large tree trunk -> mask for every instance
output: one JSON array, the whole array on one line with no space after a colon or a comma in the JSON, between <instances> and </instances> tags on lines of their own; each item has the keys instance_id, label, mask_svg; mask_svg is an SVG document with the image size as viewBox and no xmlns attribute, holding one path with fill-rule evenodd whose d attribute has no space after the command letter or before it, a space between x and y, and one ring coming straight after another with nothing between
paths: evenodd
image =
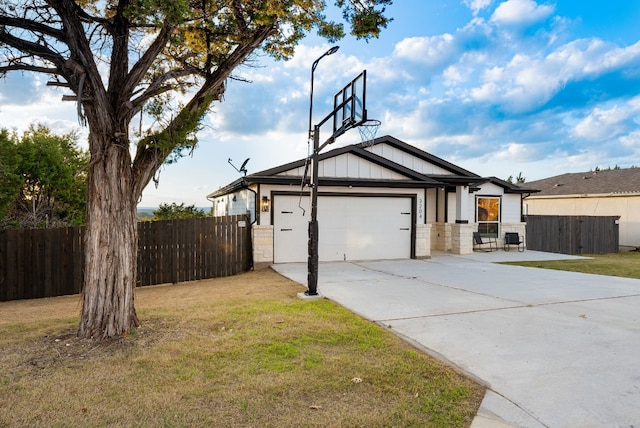
<instances>
[{"instance_id":1,"label":"large tree trunk","mask_svg":"<svg viewBox=\"0 0 640 428\"><path fill-rule=\"evenodd\" d=\"M78 337L100 339L123 335L139 324L134 305L134 298L137 268L137 243L136 198L132 186L131 160L127 145L120 142L113 143L106 140L105 133L89 135L92 158L88 179L87 202L87 228L85 238L85 262L84 283L82 291L82 314L79 327Z\"/></svg>"}]
</instances>

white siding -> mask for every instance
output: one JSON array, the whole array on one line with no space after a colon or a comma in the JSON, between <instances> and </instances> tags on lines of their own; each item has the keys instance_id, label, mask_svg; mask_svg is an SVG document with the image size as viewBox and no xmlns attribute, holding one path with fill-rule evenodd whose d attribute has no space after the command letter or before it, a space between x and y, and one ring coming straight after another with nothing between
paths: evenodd
<instances>
[{"instance_id":1,"label":"white siding","mask_svg":"<svg viewBox=\"0 0 640 428\"><path fill-rule=\"evenodd\" d=\"M213 200L212 210L213 216L241 215L250 214L250 220L252 223L255 219L254 217L255 211L254 207L255 203L255 198L253 192L245 189L232 194L228 194Z\"/></svg>"},{"instance_id":2,"label":"white siding","mask_svg":"<svg viewBox=\"0 0 640 428\"><path fill-rule=\"evenodd\" d=\"M420 173L425 174L452 175L451 172L403 151L385 143L379 144L366 149L371 152Z\"/></svg>"},{"instance_id":3,"label":"white siding","mask_svg":"<svg viewBox=\"0 0 640 428\"><path fill-rule=\"evenodd\" d=\"M276 174L278 176L288 176L301 177L304 173L305 168L303 165L302 167L296 168L289 170Z\"/></svg>"},{"instance_id":4,"label":"white siding","mask_svg":"<svg viewBox=\"0 0 640 428\"><path fill-rule=\"evenodd\" d=\"M502 223L516 223L521 222L521 194L504 194L502 201Z\"/></svg>"},{"instance_id":5,"label":"white siding","mask_svg":"<svg viewBox=\"0 0 640 428\"><path fill-rule=\"evenodd\" d=\"M320 177L335 178L374 179L397 180L410 180L401 174L392 171L368 160L350 153L346 153L339 156L328 158L319 162L319 167L318 172ZM283 176L302 176L304 172L304 167L300 167L277 174Z\"/></svg>"}]
</instances>

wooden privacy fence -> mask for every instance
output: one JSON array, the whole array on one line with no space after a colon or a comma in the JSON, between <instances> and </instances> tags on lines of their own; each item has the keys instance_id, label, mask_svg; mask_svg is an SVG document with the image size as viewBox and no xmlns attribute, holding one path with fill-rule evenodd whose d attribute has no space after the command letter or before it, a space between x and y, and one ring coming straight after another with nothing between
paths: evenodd
<instances>
[{"instance_id":1,"label":"wooden privacy fence","mask_svg":"<svg viewBox=\"0 0 640 428\"><path fill-rule=\"evenodd\" d=\"M549 252L567 254L597 254L616 253L619 249L619 225L617 216L557 216L529 215L526 219L526 244L528 249Z\"/></svg>"},{"instance_id":2,"label":"wooden privacy fence","mask_svg":"<svg viewBox=\"0 0 640 428\"><path fill-rule=\"evenodd\" d=\"M247 270L251 267L252 259L250 225L246 215L211 217L183 220L170 220L138 223L139 244L138 249L138 285L151 285L165 283L173 283L233 275Z\"/></svg>"},{"instance_id":3,"label":"wooden privacy fence","mask_svg":"<svg viewBox=\"0 0 640 428\"><path fill-rule=\"evenodd\" d=\"M233 275L248 270L252 263L250 225L246 216L236 216L145 222L138 223L138 261L137 284L141 286L188 281ZM0 301L58 296L79 293L82 287L84 259L84 227L76 228L0 230Z\"/></svg>"}]
</instances>

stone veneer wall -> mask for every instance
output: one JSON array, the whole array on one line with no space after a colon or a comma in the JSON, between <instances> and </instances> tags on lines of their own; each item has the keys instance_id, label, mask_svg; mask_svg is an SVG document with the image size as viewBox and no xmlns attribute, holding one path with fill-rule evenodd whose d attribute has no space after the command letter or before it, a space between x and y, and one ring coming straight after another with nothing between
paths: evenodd
<instances>
[{"instance_id":1,"label":"stone veneer wall","mask_svg":"<svg viewBox=\"0 0 640 428\"><path fill-rule=\"evenodd\" d=\"M431 249L438 251L451 251L451 225L444 223L432 223L431 234Z\"/></svg>"},{"instance_id":2,"label":"stone veneer wall","mask_svg":"<svg viewBox=\"0 0 640 428\"><path fill-rule=\"evenodd\" d=\"M253 256L254 269L261 269L269 266L274 263L273 226L269 225L262 226L258 225L254 225L252 228Z\"/></svg>"},{"instance_id":3,"label":"stone veneer wall","mask_svg":"<svg viewBox=\"0 0 640 428\"><path fill-rule=\"evenodd\" d=\"M506 232L518 232L519 236L525 243L525 249L526 247L526 223L521 222L519 223L502 223L500 229L502 236L498 237L498 241L500 248L504 242L504 236Z\"/></svg>"},{"instance_id":4,"label":"stone veneer wall","mask_svg":"<svg viewBox=\"0 0 640 428\"><path fill-rule=\"evenodd\" d=\"M452 244L451 248L451 252L455 254L471 254L473 251L473 232L478 229L476 224L452 224L451 227Z\"/></svg>"},{"instance_id":5,"label":"stone veneer wall","mask_svg":"<svg viewBox=\"0 0 640 428\"><path fill-rule=\"evenodd\" d=\"M417 259L423 259L431 257L431 244L432 246L431 237L431 224L416 224L416 230L415 255Z\"/></svg>"}]
</instances>

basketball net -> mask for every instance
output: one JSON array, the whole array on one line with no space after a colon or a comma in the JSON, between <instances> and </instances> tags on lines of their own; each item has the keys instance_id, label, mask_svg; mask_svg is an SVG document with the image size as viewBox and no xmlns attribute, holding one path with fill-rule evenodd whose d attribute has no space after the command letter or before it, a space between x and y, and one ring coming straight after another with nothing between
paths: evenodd
<instances>
[{"instance_id":1,"label":"basketball net","mask_svg":"<svg viewBox=\"0 0 640 428\"><path fill-rule=\"evenodd\" d=\"M374 119L369 119L358 126L358 130L360 134L363 146L367 147L371 147L373 144L378 130L381 125L381 121Z\"/></svg>"}]
</instances>

